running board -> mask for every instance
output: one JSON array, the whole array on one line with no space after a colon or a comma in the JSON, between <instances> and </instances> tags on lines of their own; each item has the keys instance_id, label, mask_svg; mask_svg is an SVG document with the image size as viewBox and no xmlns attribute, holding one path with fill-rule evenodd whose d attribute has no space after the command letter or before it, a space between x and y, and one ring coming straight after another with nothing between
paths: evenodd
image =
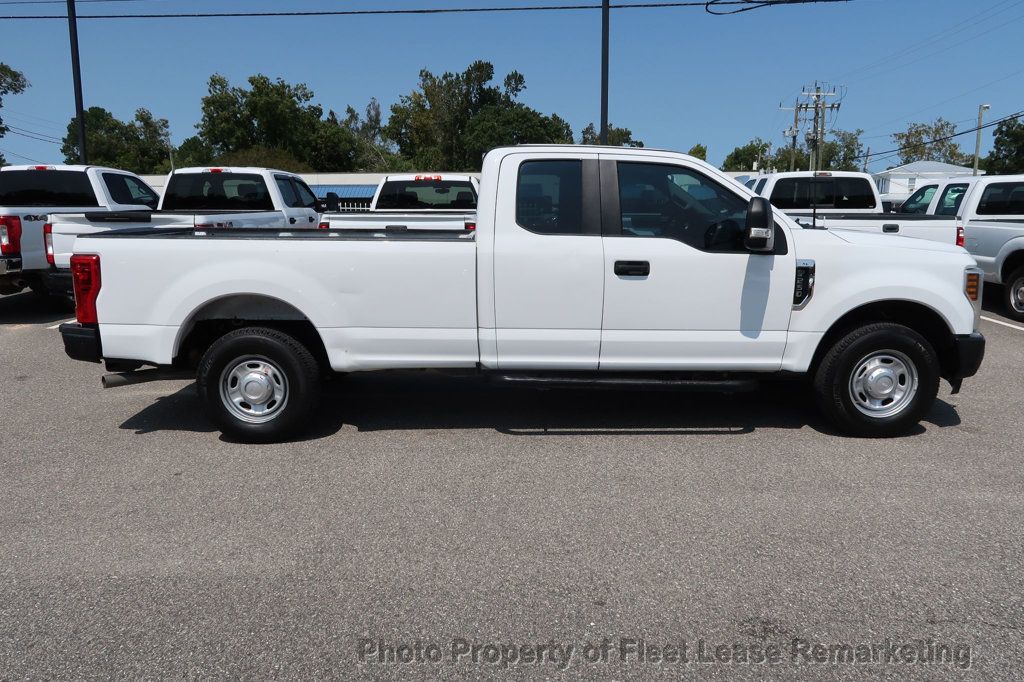
<instances>
[{"instance_id":1,"label":"running board","mask_svg":"<svg viewBox=\"0 0 1024 682\"><path fill-rule=\"evenodd\" d=\"M545 374L541 375L521 374L497 374L492 377L495 382L510 385L520 385L538 388L591 388L690 391L728 393L750 392L756 390L759 384L756 379L744 379L704 378L660 376L609 376L605 377L590 375L582 376Z\"/></svg>"},{"instance_id":2,"label":"running board","mask_svg":"<svg viewBox=\"0 0 1024 682\"><path fill-rule=\"evenodd\" d=\"M194 372L157 368L122 372L109 373L102 376L101 383L103 388L114 388L123 386L139 384L165 380L177 380L194 378Z\"/></svg>"}]
</instances>

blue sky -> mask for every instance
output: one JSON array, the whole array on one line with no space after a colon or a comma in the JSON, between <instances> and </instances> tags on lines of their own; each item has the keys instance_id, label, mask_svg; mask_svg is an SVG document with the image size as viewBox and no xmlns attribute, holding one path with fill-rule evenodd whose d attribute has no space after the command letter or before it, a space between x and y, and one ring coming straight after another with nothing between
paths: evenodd
<instances>
[{"instance_id":1,"label":"blue sky","mask_svg":"<svg viewBox=\"0 0 1024 682\"><path fill-rule=\"evenodd\" d=\"M944 117L970 129L980 103L992 104L989 120L1024 109L1024 66L1014 55L1024 32L1024 0L855 0L845 3L774 7L726 17L709 16L700 8L612 10L610 119L629 128L648 145L685 151L698 141L709 146L709 160L718 165L732 148L756 136L784 145L781 131L792 123L792 113L778 111L779 104L790 106L803 85L819 80L845 86L846 94L835 127L865 130L864 142L878 152L893 147L887 135L911 122ZM236 83L257 72L309 85L324 108L362 107L374 96L386 107L415 86L419 69L460 71L476 58L493 62L499 78L514 68L525 75L527 88L521 99L530 106L565 117L577 132L599 116L600 11L568 11L464 15L79 21L86 106L103 106L125 119L141 106L170 121L175 143L193 134L209 75L217 71ZM5 122L43 136L62 137L74 107L65 21L0 21L0 60L24 72L33 86L23 95L5 98ZM307 10L543 4L546 0L205 0L146 0L79 4L79 14L175 11ZM9 133L0 143L10 162L61 161L59 146ZM63 3L19 5L2 2L0 14L62 14ZM973 151L974 135L959 138L965 151ZM873 171L895 164L891 158L872 164ZM983 151L991 146L991 131L985 131Z\"/></svg>"}]
</instances>

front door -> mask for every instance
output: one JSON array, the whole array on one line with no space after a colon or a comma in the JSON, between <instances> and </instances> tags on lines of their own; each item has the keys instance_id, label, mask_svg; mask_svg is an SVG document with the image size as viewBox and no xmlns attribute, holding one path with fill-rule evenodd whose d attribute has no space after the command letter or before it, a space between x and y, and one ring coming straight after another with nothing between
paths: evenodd
<instances>
[{"instance_id":1,"label":"front door","mask_svg":"<svg viewBox=\"0 0 1024 682\"><path fill-rule=\"evenodd\" d=\"M751 253L744 248L742 236L749 199L701 169L668 157L662 162L648 157L617 157L601 161L602 200L605 213L604 260L605 289L600 360L601 370L777 370L781 366L793 300L795 257L784 228L777 226L775 254Z\"/></svg>"},{"instance_id":2,"label":"front door","mask_svg":"<svg viewBox=\"0 0 1024 682\"><path fill-rule=\"evenodd\" d=\"M598 154L581 160L578 154L553 154L544 158L515 154L505 157L499 171L493 255L495 337L498 369L594 370L598 369L604 280L598 188Z\"/></svg>"}]
</instances>

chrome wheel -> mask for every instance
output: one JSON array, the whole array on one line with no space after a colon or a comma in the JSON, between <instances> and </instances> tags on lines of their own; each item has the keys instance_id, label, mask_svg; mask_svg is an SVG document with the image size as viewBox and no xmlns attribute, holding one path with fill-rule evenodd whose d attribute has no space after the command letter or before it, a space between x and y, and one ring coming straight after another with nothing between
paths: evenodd
<instances>
[{"instance_id":1,"label":"chrome wheel","mask_svg":"<svg viewBox=\"0 0 1024 682\"><path fill-rule=\"evenodd\" d=\"M872 353L856 363L849 385L850 396L855 406L861 413L874 418L884 418L897 415L910 405L918 390L918 372L913 362L905 354L891 350L885 350Z\"/></svg>"},{"instance_id":2,"label":"chrome wheel","mask_svg":"<svg viewBox=\"0 0 1024 682\"><path fill-rule=\"evenodd\" d=\"M1024 314L1024 276L1014 281L1010 286L1010 292L1009 301L1011 306L1016 313Z\"/></svg>"},{"instance_id":3,"label":"chrome wheel","mask_svg":"<svg viewBox=\"0 0 1024 682\"><path fill-rule=\"evenodd\" d=\"M232 415L245 422L256 424L265 423L273 419L282 412L288 402L288 382L284 372L275 364L266 358L257 356L243 359L230 364L223 371L220 381L220 394L222 402Z\"/></svg>"}]
</instances>

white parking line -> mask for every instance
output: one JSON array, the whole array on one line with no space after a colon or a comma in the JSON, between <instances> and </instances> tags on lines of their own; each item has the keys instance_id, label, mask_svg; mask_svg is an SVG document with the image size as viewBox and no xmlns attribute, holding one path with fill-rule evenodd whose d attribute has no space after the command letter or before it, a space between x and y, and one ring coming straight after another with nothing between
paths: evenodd
<instances>
[{"instance_id":1,"label":"white parking line","mask_svg":"<svg viewBox=\"0 0 1024 682\"><path fill-rule=\"evenodd\" d=\"M1005 322L1001 320L996 319L984 316L981 316L981 319L990 322L1021 331L1024 331L1024 326L1021 326Z\"/></svg>"},{"instance_id":2,"label":"white parking line","mask_svg":"<svg viewBox=\"0 0 1024 682\"><path fill-rule=\"evenodd\" d=\"M75 318L72 318L47 327L48 330L53 330L58 329L61 324L75 322Z\"/></svg>"}]
</instances>

